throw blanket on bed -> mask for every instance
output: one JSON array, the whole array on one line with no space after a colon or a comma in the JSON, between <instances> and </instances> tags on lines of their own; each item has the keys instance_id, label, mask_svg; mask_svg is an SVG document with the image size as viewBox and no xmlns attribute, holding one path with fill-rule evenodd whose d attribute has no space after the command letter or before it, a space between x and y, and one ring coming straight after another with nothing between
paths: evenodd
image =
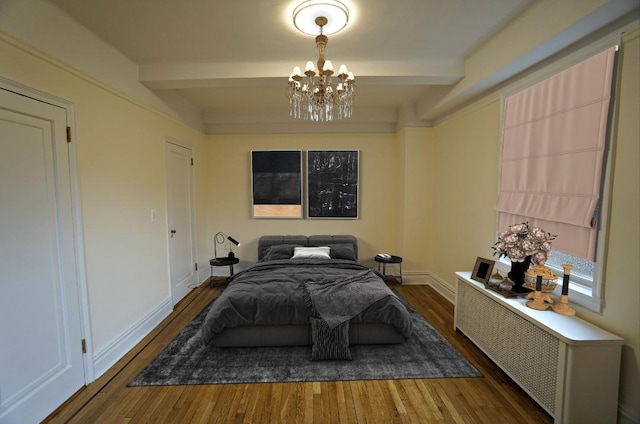
<instances>
[{"instance_id":1,"label":"throw blanket on bed","mask_svg":"<svg viewBox=\"0 0 640 424\"><path fill-rule=\"evenodd\" d=\"M337 281L321 282L306 282L304 287L315 312L323 319L330 329L332 329L356 316L374 303L386 297L395 295L377 275L371 269Z\"/></svg>"}]
</instances>

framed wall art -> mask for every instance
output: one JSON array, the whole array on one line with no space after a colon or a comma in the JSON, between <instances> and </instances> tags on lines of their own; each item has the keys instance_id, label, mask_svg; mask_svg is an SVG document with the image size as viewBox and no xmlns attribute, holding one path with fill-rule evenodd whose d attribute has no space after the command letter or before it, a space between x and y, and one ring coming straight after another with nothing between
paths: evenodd
<instances>
[{"instance_id":1,"label":"framed wall art","mask_svg":"<svg viewBox=\"0 0 640 424\"><path fill-rule=\"evenodd\" d=\"M358 219L359 173L359 150L308 150L307 155L307 176L308 218L325 218Z\"/></svg>"},{"instance_id":2,"label":"framed wall art","mask_svg":"<svg viewBox=\"0 0 640 424\"><path fill-rule=\"evenodd\" d=\"M251 155L252 183L252 218L303 218L302 199L302 150L252 150Z\"/></svg>"}]
</instances>

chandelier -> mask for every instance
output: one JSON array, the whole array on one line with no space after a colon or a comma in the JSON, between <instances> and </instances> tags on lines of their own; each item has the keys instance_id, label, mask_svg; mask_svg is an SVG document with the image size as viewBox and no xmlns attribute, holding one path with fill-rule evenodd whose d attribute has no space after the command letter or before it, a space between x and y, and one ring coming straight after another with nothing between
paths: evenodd
<instances>
[{"instance_id":1,"label":"chandelier","mask_svg":"<svg viewBox=\"0 0 640 424\"><path fill-rule=\"evenodd\" d=\"M290 115L294 118L319 122L346 119L352 116L353 102L356 92L355 79L353 73L348 71L344 64L340 66L337 75L333 77L334 73L333 66L330 60L325 60L325 50L329 38L324 34L323 29L329 22L327 16L319 15L313 20L319 28L319 35L315 38L319 56L316 69L312 61L307 62L304 73L296 66L289 78L288 87L288 95L290 103ZM294 22L300 31L307 32L298 21L301 15L307 14L309 8L316 2L311 1L301 4L294 12ZM338 7L344 13L344 22L339 22L337 29L332 29L335 33L344 27L348 13L345 6L338 2L330 2L325 1L321 4L326 7L328 3L333 7Z\"/></svg>"}]
</instances>

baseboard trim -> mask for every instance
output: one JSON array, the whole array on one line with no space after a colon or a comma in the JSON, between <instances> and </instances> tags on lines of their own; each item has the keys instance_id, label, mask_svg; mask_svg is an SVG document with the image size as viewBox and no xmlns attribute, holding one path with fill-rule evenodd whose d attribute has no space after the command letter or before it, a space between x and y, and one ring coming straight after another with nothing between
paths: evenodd
<instances>
[{"instance_id":1,"label":"baseboard trim","mask_svg":"<svg viewBox=\"0 0 640 424\"><path fill-rule=\"evenodd\" d=\"M198 273L198 277L199 285L200 285L204 284L208 282L211 276L208 266L206 270L202 270Z\"/></svg>"},{"instance_id":2,"label":"baseboard trim","mask_svg":"<svg viewBox=\"0 0 640 424\"><path fill-rule=\"evenodd\" d=\"M427 285L429 277L429 271L403 271L402 276L402 285Z\"/></svg>"},{"instance_id":3,"label":"baseboard trim","mask_svg":"<svg viewBox=\"0 0 640 424\"><path fill-rule=\"evenodd\" d=\"M448 300L455 305L455 298L456 296L455 289L444 280L439 277L433 273L429 273L429 282L428 284L432 286L436 291Z\"/></svg>"},{"instance_id":4,"label":"baseboard trim","mask_svg":"<svg viewBox=\"0 0 640 424\"><path fill-rule=\"evenodd\" d=\"M452 287L445 281L430 271L403 271L403 285L430 285L440 294L453 304L455 304L455 289Z\"/></svg>"},{"instance_id":5,"label":"baseboard trim","mask_svg":"<svg viewBox=\"0 0 640 424\"><path fill-rule=\"evenodd\" d=\"M95 379L100 377L128 352L134 347L166 318L173 311L172 299L169 297L128 329L111 343L99 352L95 354L93 362L94 374Z\"/></svg>"}]
</instances>

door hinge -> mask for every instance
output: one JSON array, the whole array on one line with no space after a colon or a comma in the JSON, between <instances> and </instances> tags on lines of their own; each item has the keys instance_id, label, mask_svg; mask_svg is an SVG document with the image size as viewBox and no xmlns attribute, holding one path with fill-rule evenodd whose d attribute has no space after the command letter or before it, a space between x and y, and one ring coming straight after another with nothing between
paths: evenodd
<instances>
[{"instance_id":1,"label":"door hinge","mask_svg":"<svg viewBox=\"0 0 640 424\"><path fill-rule=\"evenodd\" d=\"M199 270L198 269L198 264L197 263L193 264L195 265L195 271Z\"/></svg>"},{"instance_id":2,"label":"door hinge","mask_svg":"<svg viewBox=\"0 0 640 424\"><path fill-rule=\"evenodd\" d=\"M82 353L85 354L87 353L86 346L86 339L82 339L81 343L82 347Z\"/></svg>"},{"instance_id":3,"label":"door hinge","mask_svg":"<svg viewBox=\"0 0 640 424\"><path fill-rule=\"evenodd\" d=\"M67 143L71 143L72 141L71 133L71 129L68 125L66 128L66 131Z\"/></svg>"},{"instance_id":4,"label":"door hinge","mask_svg":"<svg viewBox=\"0 0 640 424\"><path fill-rule=\"evenodd\" d=\"M191 159L191 164L193 167L194 163L194 159L193 158L189 158Z\"/></svg>"}]
</instances>

